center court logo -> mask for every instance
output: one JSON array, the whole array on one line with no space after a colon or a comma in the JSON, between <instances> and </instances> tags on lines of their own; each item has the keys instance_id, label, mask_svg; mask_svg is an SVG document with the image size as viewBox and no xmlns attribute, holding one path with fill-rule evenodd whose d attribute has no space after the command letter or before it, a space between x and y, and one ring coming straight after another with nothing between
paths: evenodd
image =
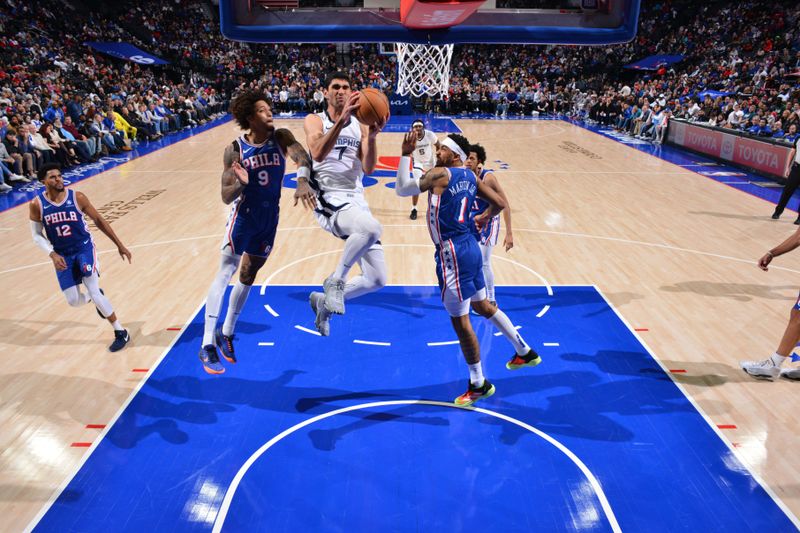
<instances>
[{"instance_id":1,"label":"center court logo","mask_svg":"<svg viewBox=\"0 0 800 533\"><path fill-rule=\"evenodd\" d=\"M392 178L396 180L400 157L398 156L380 156L374 172L363 177L362 184L365 189L376 185L380 179L387 179ZM283 187L291 189L296 189L297 185L296 181L297 177L297 173L289 173L284 176ZM507 163L497 160L499 170L506 170L511 167ZM393 180L384 184L389 188L394 188L395 184Z\"/></svg>"}]
</instances>

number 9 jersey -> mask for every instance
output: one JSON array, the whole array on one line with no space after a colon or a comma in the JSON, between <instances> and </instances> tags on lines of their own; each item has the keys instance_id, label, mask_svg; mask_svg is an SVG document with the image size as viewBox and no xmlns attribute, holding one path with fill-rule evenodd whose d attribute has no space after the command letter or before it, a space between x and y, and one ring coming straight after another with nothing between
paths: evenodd
<instances>
[{"instance_id":1,"label":"number 9 jersey","mask_svg":"<svg viewBox=\"0 0 800 533\"><path fill-rule=\"evenodd\" d=\"M241 208L266 208L279 203L286 163L285 156L273 133L264 143L256 145L249 143L243 135L234 142L234 151L240 153L240 163L248 172L248 183L242 192L240 199L245 205Z\"/></svg>"},{"instance_id":2,"label":"number 9 jersey","mask_svg":"<svg viewBox=\"0 0 800 533\"><path fill-rule=\"evenodd\" d=\"M233 142L233 151L239 153L242 167L246 169L248 174L248 182L237 199L233 202L227 225L222 247L230 246L235 255L247 254L260 257L268 257L272 248L278 224L281 193L286 163L285 155L273 133L265 142L257 145L249 143L243 135Z\"/></svg>"}]
</instances>

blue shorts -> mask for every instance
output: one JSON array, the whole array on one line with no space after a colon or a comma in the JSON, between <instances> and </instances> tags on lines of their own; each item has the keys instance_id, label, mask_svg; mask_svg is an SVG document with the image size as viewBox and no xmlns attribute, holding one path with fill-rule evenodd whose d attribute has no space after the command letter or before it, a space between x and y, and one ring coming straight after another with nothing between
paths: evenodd
<instances>
[{"instance_id":1,"label":"blue shorts","mask_svg":"<svg viewBox=\"0 0 800 533\"><path fill-rule=\"evenodd\" d=\"M469 299L479 291L485 287L482 256L478 243L470 233L454 240L448 240L443 242L436 252L436 273L443 301L457 301L462 302Z\"/></svg>"},{"instance_id":2,"label":"blue shorts","mask_svg":"<svg viewBox=\"0 0 800 533\"><path fill-rule=\"evenodd\" d=\"M241 255L245 252L249 255L266 258L270 255L273 247L278 225L279 211L276 207L258 211L248 208L240 209L238 205L231 213L226 228L226 233L223 243L223 247L230 246L232 252L236 255Z\"/></svg>"},{"instance_id":3,"label":"blue shorts","mask_svg":"<svg viewBox=\"0 0 800 533\"><path fill-rule=\"evenodd\" d=\"M55 251L64 258L66 265L66 269L62 271L56 271L59 284L62 291L74 286L81 284L84 277L91 276L93 272L99 272L99 266L96 255L94 245L90 244L73 253L65 254Z\"/></svg>"},{"instance_id":4,"label":"blue shorts","mask_svg":"<svg viewBox=\"0 0 800 533\"><path fill-rule=\"evenodd\" d=\"M793 309L800 311L800 293L793 307Z\"/></svg>"}]
</instances>

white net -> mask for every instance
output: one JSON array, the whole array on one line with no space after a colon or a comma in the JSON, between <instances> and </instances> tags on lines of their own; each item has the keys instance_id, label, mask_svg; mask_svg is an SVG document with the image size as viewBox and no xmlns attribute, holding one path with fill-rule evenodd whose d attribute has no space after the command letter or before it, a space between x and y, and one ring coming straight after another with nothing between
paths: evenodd
<instances>
[{"instance_id":1,"label":"white net","mask_svg":"<svg viewBox=\"0 0 800 533\"><path fill-rule=\"evenodd\" d=\"M432 96L437 94L446 95L449 88L450 66L453 50L453 44L439 45L427 45L403 43L397 43L398 75L398 94L403 95L410 94L417 97L427 94Z\"/></svg>"}]
</instances>

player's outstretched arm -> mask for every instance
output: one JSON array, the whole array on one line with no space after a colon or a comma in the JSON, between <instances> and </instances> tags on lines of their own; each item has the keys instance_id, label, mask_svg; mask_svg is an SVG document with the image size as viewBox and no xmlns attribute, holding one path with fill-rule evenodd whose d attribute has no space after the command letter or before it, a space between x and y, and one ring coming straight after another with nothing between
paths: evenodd
<instances>
[{"instance_id":1,"label":"player's outstretched arm","mask_svg":"<svg viewBox=\"0 0 800 533\"><path fill-rule=\"evenodd\" d=\"M758 265L762 270L766 271L768 270L768 266L774 258L794 250L800 246L800 227L793 234L780 244L767 252L767 253L758 260Z\"/></svg>"},{"instance_id":2,"label":"player's outstretched arm","mask_svg":"<svg viewBox=\"0 0 800 533\"><path fill-rule=\"evenodd\" d=\"M111 226L94 207L82 192L75 192L76 202L83 213L90 217L97 227L110 239L111 239L118 248L118 252L123 259L127 259L130 264L131 260L131 253L123 244L114 231Z\"/></svg>"},{"instance_id":3,"label":"player's outstretched arm","mask_svg":"<svg viewBox=\"0 0 800 533\"><path fill-rule=\"evenodd\" d=\"M417 195L421 193L437 186L446 187L449 177L449 172L446 168L438 167L431 169L422 175L416 168L412 174L411 167L411 161L410 154L414 151L417 141L417 136L413 131L405 134L401 149L402 154L398 169L398 176L395 189L397 195L402 196L408 196Z\"/></svg>"},{"instance_id":4,"label":"player's outstretched arm","mask_svg":"<svg viewBox=\"0 0 800 533\"><path fill-rule=\"evenodd\" d=\"M278 129L275 133L277 141L286 154L292 159L297 166L297 187L294 194L294 204L296 207L298 200L302 201L303 206L309 209L314 209L316 206L316 197L309 185L312 164L310 156L289 130L285 129Z\"/></svg>"},{"instance_id":5,"label":"player's outstretched arm","mask_svg":"<svg viewBox=\"0 0 800 533\"><path fill-rule=\"evenodd\" d=\"M54 251L53 246L43 234L42 216L38 200L34 200L29 203L29 217L32 237L35 244L47 254L53 262L56 270L61 271L66 270L66 263L64 259L61 255Z\"/></svg>"},{"instance_id":6,"label":"player's outstretched arm","mask_svg":"<svg viewBox=\"0 0 800 533\"><path fill-rule=\"evenodd\" d=\"M234 149L231 143L226 148L223 157L223 162L224 168L221 179L221 196L224 203L229 204L239 197L244 189L248 182L248 175L247 170L242 167L240 163L241 156L239 152Z\"/></svg>"},{"instance_id":7,"label":"player's outstretched arm","mask_svg":"<svg viewBox=\"0 0 800 533\"><path fill-rule=\"evenodd\" d=\"M505 251L509 251L513 246L513 238L510 203L504 191L495 175L492 173L487 173L484 179L484 181L492 187L502 198L506 204L506 208L502 211L506 232L504 240L504 245Z\"/></svg>"}]
</instances>

